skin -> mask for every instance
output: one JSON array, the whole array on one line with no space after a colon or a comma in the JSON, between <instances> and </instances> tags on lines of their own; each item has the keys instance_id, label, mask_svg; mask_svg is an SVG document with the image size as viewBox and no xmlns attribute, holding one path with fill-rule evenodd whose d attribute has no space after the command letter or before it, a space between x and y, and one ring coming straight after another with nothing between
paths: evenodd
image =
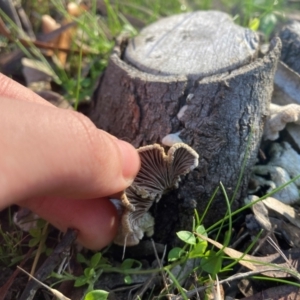
<instances>
[{"instance_id":1,"label":"skin","mask_svg":"<svg viewBox=\"0 0 300 300\"><path fill-rule=\"evenodd\" d=\"M116 233L118 225L118 216L116 210L109 200L107 196L120 192L129 186L138 172L140 165L138 153L130 144L119 140L105 132L96 128L90 120L80 113L61 109L55 107L28 89L0 74L0 205L0 210L13 204L27 207L62 231L68 228L75 228L79 231L78 240L84 246L91 249L101 249L112 241Z\"/></svg>"}]
</instances>

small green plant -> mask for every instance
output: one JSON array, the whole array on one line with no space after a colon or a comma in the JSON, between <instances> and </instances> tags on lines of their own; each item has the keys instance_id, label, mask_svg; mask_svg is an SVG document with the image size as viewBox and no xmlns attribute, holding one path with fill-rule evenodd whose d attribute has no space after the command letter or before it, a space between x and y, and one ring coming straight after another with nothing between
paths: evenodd
<instances>
[{"instance_id":1,"label":"small green plant","mask_svg":"<svg viewBox=\"0 0 300 300\"><path fill-rule=\"evenodd\" d=\"M20 230L8 231L4 231L0 224L0 235L1 239L0 248L0 259L1 265L4 265L8 267L12 266L23 260L24 256L22 252L22 246L21 244L23 240L23 234Z\"/></svg>"},{"instance_id":2,"label":"small green plant","mask_svg":"<svg viewBox=\"0 0 300 300\"><path fill-rule=\"evenodd\" d=\"M232 15L236 22L242 26L247 27L253 30L259 30L264 33L267 39L268 39L271 33L274 29L278 21L284 17L283 10L284 4L284 0L273 1L275 0L248 0L244 1L230 0L222 0L223 3L228 13Z\"/></svg>"},{"instance_id":3,"label":"small green plant","mask_svg":"<svg viewBox=\"0 0 300 300\"><path fill-rule=\"evenodd\" d=\"M74 286L81 286L86 284L90 285L89 286L88 290L92 290L94 284L104 271L109 272L113 267L111 266L106 258L102 256L101 252L97 252L92 256L90 260L88 260L81 254L77 254L77 261L82 263L88 266L84 270L84 274L76 279ZM124 271L124 274L126 274L126 270L140 270L142 265L139 261L132 259L125 259L122 263L120 267L120 271ZM124 280L125 284L131 284L131 279L130 275L125 275Z\"/></svg>"},{"instance_id":4,"label":"small green plant","mask_svg":"<svg viewBox=\"0 0 300 300\"><path fill-rule=\"evenodd\" d=\"M107 291L101 290L94 290L89 292L88 292L84 298L84 300L106 300L108 297L109 293Z\"/></svg>"},{"instance_id":5,"label":"small green plant","mask_svg":"<svg viewBox=\"0 0 300 300\"><path fill-rule=\"evenodd\" d=\"M99 251L92 256L90 260L87 260L81 253L77 254L77 261L81 263L86 265L86 268L84 270L83 275L82 275L75 279L74 287L77 287L82 286L87 284L88 285L87 292L93 291L95 282L96 282L103 272L104 267L105 268L110 268L111 266L106 258L105 259Z\"/></svg>"},{"instance_id":6,"label":"small green plant","mask_svg":"<svg viewBox=\"0 0 300 300\"><path fill-rule=\"evenodd\" d=\"M46 245L46 241L48 236L48 225L49 225L46 221L42 219L38 219L35 227L30 229L29 233L32 237L28 243L29 248L30 247L34 247L38 245L38 247L31 268L31 273L34 274L37 265L39 260L42 253L46 253L44 254L49 255L51 254L53 250L52 249L47 247Z\"/></svg>"},{"instance_id":7,"label":"small green plant","mask_svg":"<svg viewBox=\"0 0 300 300\"><path fill-rule=\"evenodd\" d=\"M62 274L52 273L52 277L59 279L60 280L54 284L56 284L62 281L69 280L74 280L74 287L78 287L82 286L87 285L85 299L105 299L106 292L101 290L94 290L94 284L98 281L100 276L104 273L115 272L124 274L124 284L130 284L132 280L130 275L139 273L143 265L139 261L132 259L125 259L122 263L120 267L113 267L109 262L107 258L103 257L102 252L97 252L89 259L86 258L80 253L77 254L77 261L82 264L86 266L81 276L75 276L66 272Z\"/></svg>"},{"instance_id":8,"label":"small green plant","mask_svg":"<svg viewBox=\"0 0 300 300\"><path fill-rule=\"evenodd\" d=\"M46 221L42 219L38 219L36 223L36 226L30 229L29 232L31 238L28 243L29 248L30 247L34 247L41 243L45 238L45 234L47 230L47 226L48 226Z\"/></svg>"},{"instance_id":9,"label":"small green plant","mask_svg":"<svg viewBox=\"0 0 300 300\"><path fill-rule=\"evenodd\" d=\"M25 257L23 248L26 247L32 248L38 246L37 251L32 252L35 256L35 260L32 265L35 265L41 253L51 254L52 249L46 247L45 242L48 235L47 230L48 223L41 219L36 220L31 218L26 220L24 219L22 225L26 222L30 223L35 222L35 227L30 229L28 236L27 232L23 233L13 222L10 210L8 212L9 215L10 231L4 231L0 224L0 238L2 239L0 245L0 261L5 265L10 266L14 265L19 262Z\"/></svg>"},{"instance_id":10,"label":"small green plant","mask_svg":"<svg viewBox=\"0 0 300 300\"><path fill-rule=\"evenodd\" d=\"M200 259L200 263L197 268L208 273L213 279L221 271L222 265L222 255L208 248L208 242L200 238L196 234L200 234L204 236L208 236L204 227L205 226L198 224L199 220L197 212L195 210L195 216L196 224L194 227L193 232L187 231L181 231L177 232L178 238L185 243L184 247L180 248L176 247L170 250L168 254L168 261L173 262L179 260L184 263L190 259Z\"/></svg>"},{"instance_id":11,"label":"small green plant","mask_svg":"<svg viewBox=\"0 0 300 300\"><path fill-rule=\"evenodd\" d=\"M67 12L63 2L60 0L52 0L51 2L59 12L61 14L67 19L76 23L77 29L77 33L74 37L74 47L80 48L79 53L70 53L68 57L68 68L62 68L57 65L56 68L56 72L61 81L61 86L65 93L65 98L69 100L74 106L76 110L79 103L84 100L89 99L90 95L92 95L96 82L106 66L108 58L114 44L106 23L96 14L95 10L90 11L82 11L81 15L77 17L70 16ZM83 48L88 51L84 56L83 54ZM82 70L84 67L85 71Z\"/></svg>"},{"instance_id":12,"label":"small green plant","mask_svg":"<svg viewBox=\"0 0 300 300\"><path fill-rule=\"evenodd\" d=\"M170 250L168 254L168 264L155 269L143 270L141 262L133 259L125 259L119 267L112 266L106 258L99 252L95 253L91 258L87 259L81 254L77 254L77 261L86 266L82 275L78 277L67 273L61 274L52 273L52 277L58 278L60 282L66 280L74 280L74 287L88 285L84 300L97 299L105 299L108 295L107 291L98 290L94 290L94 286L103 273L119 273L124 275L124 284L132 284L132 274L149 274L160 273L167 274L172 283L168 288L172 289L176 288L181 295L183 299L188 299L187 292L181 285L181 281L194 274L198 283L202 286L205 285L212 286L212 281L216 280L220 274L231 271L234 266L245 256L231 257L225 255L223 250L229 243L231 237L232 217L252 206L249 204L235 211L231 212L229 199L222 184L220 186L223 192L228 208L228 212L223 219L217 222L207 230L202 224L204 216L200 219L195 209L194 223L191 231L181 231L177 232L177 237L185 244L181 247L175 247ZM222 248L216 250L208 245L208 243L204 238L213 232L215 236L220 237L220 229L229 228L226 232L222 231L223 240L224 240ZM189 262L193 262L192 267L187 272L177 273L173 271L177 267L183 268ZM253 247L260 235L251 243L244 253L246 255ZM206 209L207 210L220 188L217 188L211 198ZM167 292L165 291L160 295L162 296ZM299 176L291 180L295 181ZM218 225L219 231L215 230ZM223 264L226 258L227 263ZM273 191L275 192L283 186ZM191 285L191 290L195 287Z\"/></svg>"}]
</instances>

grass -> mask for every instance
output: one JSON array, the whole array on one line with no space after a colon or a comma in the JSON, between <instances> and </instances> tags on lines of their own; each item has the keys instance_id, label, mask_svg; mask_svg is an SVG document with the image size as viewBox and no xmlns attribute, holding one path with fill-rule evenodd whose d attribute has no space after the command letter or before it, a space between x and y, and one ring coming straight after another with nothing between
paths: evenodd
<instances>
[{"instance_id":1,"label":"grass","mask_svg":"<svg viewBox=\"0 0 300 300\"><path fill-rule=\"evenodd\" d=\"M232 15L236 23L254 30L260 30L264 33L267 40L277 23L284 18L284 12L288 12L296 7L288 8L285 1L264 0L248 1L229 0L217 1L196 1L172 0L164 1L152 0L144 1L140 0L116 1L105 0L106 16L100 16L96 14L96 0L92 1L91 10L83 12L80 16L70 17L63 2L59 0L53 0L49 2L44 0L45 5L39 5L39 1L22 1L26 10L40 14L54 14L61 19L65 18L77 22L77 35L74 39L81 40L79 44L75 41L71 48L80 49L77 53L73 52L69 55L66 65L62 66L44 55L42 51L32 43L28 49L16 38L16 44L29 58L37 60L53 72L53 79L59 87L59 91L73 106L76 111L81 103L88 100L93 91L96 82L107 65L110 54L117 36L125 32L132 36L138 33L139 28L136 24L148 24L164 16L201 9L220 9ZM201 238L196 234L211 235L214 229L219 227L219 231L216 236L224 239L224 247L229 245L231 238L231 230L234 217L250 206L250 204L234 212L230 212L230 200L227 196L224 188L221 184L212 196L205 211L209 210L210 205L219 189L223 192L228 211L224 218L206 230L202 225L204 214L200 219L196 211L192 231L178 231L178 237L183 243L183 247L176 247L170 250L167 256L168 263L161 267L144 271L139 261L127 259L118 267L111 265L108 259L98 252L88 257L79 254L76 261L84 267L83 275L75 276L66 272L59 274L52 273L52 277L57 279L56 283L66 280L75 280L75 286L87 286L86 293L94 292L96 283L103 273L119 273L124 275L124 284L130 284L132 275L143 274L163 273L171 284L156 295L161 298L171 291L180 294L183 299L188 299L188 291L184 289L179 279L180 271L177 277L171 272L176 266L180 268L189 261L201 259L201 263L184 275L186 277L196 274L196 283L190 285L191 291L198 284L210 283L216 279L232 269L238 262L238 258L233 258L230 264L223 267L224 258L228 258L224 254L222 249L216 251L210 247L207 241ZM7 266L15 264L24 257L20 243L23 234L19 231L6 232L0 228L0 235L4 241L0 248L0 261ZM31 232L31 238L26 246L44 248L46 229L40 228ZM35 28L39 28L40 20L31 13L31 19ZM10 20L6 19L16 36L18 30ZM226 233L222 232L227 225L229 229ZM89 49L87 54L82 53L85 48ZM99 300L106 296L102 293ZM9 43L6 41L1 39L1 43ZM250 245L247 251L251 250Z\"/></svg>"},{"instance_id":2,"label":"grass","mask_svg":"<svg viewBox=\"0 0 300 300\"><path fill-rule=\"evenodd\" d=\"M21 243L23 239L23 235L21 231L20 230L16 228L15 230L5 231L0 227L0 235L2 239L2 242L0 248L0 259L1 265L4 265L9 267L14 265L19 262L24 258L24 256Z\"/></svg>"}]
</instances>

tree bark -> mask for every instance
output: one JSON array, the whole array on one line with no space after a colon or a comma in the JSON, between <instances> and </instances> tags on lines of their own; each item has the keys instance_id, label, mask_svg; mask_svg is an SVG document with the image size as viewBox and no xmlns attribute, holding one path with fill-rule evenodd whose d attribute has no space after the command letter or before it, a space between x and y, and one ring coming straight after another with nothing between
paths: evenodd
<instances>
[{"instance_id":1,"label":"tree bark","mask_svg":"<svg viewBox=\"0 0 300 300\"><path fill-rule=\"evenodd\" d=\"M232 210L237 208L246 194L248 182L252 167L255 163L262 135L264 121L267 114L273 88L274 73L280 52L280 40L276 39L272 42L268 53L258 59L259 49L257 35L249 30L236 25L232 21L226 14L213 11L184 14L163 19L145 28L138 36L131 40L123 40L116 47L110 58L109 64L96 92L93 101L94 106L90 116L97 126L120 138L130 142L136 147L161 142L166 135L178 132L181 139L193 148L200 156L199 167L183 179L179 189L165 196L151 209L156 221L154 237L156 241L173 244L176 231L184 229L191 230L195 207L201 217L214 191L222 182L230 200L233 196ZM227 209L224 195L218 191L204 219L205 226L211 224L223 217Z\"/></svg>"}]
</instances>

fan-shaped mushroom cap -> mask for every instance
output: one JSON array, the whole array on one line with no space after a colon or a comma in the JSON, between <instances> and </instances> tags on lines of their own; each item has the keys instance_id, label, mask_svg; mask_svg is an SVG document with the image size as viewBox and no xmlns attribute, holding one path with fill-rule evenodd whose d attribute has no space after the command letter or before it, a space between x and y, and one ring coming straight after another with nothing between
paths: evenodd
<instances>
[{"instance_id":1,"label":"fan-shaped mushroom cap","mask_svg":"<svg viewBox=\"0 0 300 300\"><path fill-rule=\"evenodd\" d=\"M198 166L198 154L189 146L183 143L176 143L169 149L167 154L165 154L164 148L157 144L152 145L139 148L138 150L141 160L141 168L134 181L132 186L140 196L150 198L154 200L159 195L161 195L170 189L177 188L180 180L180 176L186 174Z\"/></svg>"},{"instance_id":2,"label":"fan-shaped mushroom cap","mask_svg":"<svg viewBox=\"0 0 300 300\"><path fill-rule=\"evenodd\" d=\"M125 190L126 197L123 197L122 202L125 206L120 227L117 236L114 241L118 245L136 245L143 236L144 232L149 236L153 235L154 220L148 212L154 201L158 202L163 194L167 191L173 188L178 188L178 184L180 180L180 175L185 175L198 166L198 154L190 147L183 143L176 143L170 148L166 155L164 148L157 144L155 144L139 148L138 150L141 160L141 168L132 185Z\"/></svg>"}]
</instances>

